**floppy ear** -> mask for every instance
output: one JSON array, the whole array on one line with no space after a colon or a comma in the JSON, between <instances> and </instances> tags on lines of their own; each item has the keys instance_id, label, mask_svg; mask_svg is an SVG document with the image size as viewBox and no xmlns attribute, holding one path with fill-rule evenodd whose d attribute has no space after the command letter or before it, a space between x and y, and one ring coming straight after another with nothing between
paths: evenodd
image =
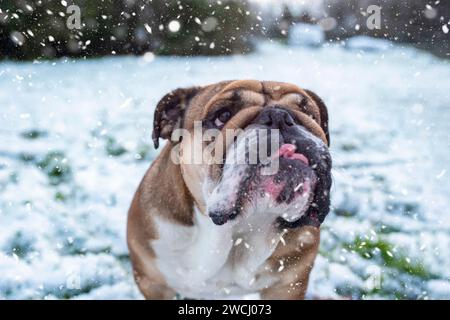
<instances>
[{"instance_id":1,"label":"floppy ear","mask_svg":"<svg viewBox=\"0 0 450 320\"><path fill-rule=\"evenodd\" d=\"M191 88L179 88L167 94L159 101L155 110L154 116L152 138L155 148L159 148L159 138L168 139L170 138L173 131L174 130L181 127L186 109L188 106L192 98L197 94L201 87L193 87Z\"/></svg>"},{"instance_id":2,"label":"floppy ear","mask_svg":"<svg viewBox=\"0 0 450 320\"><path fill-rule=\"evenodd\" d=\"M327 108L325 104L321 98L315 93L313 91L309 90L306 89L305 91L315 102L319 108L320 117L321 121L320 125L326 136L327 142L328 142L328 146L330 146L330 140L328 124L328 113Z\"/></svg>"}]
</instances>

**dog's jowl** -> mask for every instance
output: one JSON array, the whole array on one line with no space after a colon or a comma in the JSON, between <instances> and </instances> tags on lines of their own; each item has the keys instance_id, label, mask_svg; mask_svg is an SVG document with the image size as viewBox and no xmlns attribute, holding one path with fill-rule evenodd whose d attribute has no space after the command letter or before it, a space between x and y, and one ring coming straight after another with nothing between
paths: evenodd
<instances>
[{"instance_id":1,"label":"dog's jowl","mask_svg":"<svg viewBox=\"0 0 450 320\"><path fill-rule=\"evenodd\" d=\"M238 297L255 292L265 299L302 299L307 288L308 280L319 246L320 226L329 211L331 179L331 158L328 150L329 140L327 107L316 94L288 83L243 80L222 82L208 86L178 89L164 96L157 105L154 117L153 140L156 148L162 138L168 140L160 154L146 173L136 192L129 211L128 224L128 243L136 282L147 299L172 299L178 295L188 298L199 299Z\"/></svg>"}]
</instances>

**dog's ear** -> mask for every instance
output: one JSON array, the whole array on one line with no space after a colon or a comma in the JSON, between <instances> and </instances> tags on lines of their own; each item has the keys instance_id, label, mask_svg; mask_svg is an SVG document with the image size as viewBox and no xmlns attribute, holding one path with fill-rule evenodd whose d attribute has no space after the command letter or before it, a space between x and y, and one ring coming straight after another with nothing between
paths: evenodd
<instances>
[{"instance_id":1,"label":"dog's ear","mask_svg":"<svg viewBox=\"0 0 450 320\"><path fill-rule=\"evenodd\" d=\"M171 137L173 130L182 127L182 124L186 108L187 108L192 98L197 94L201 87L192 87L190 88L179 88L167 94L159 101L155 110L154 116L152 138L155 148L159 148L159 138L168 139Z\"/></svg>"},{"instance_id":2,"label":"dog's ear","mask_svg":"<svg viewBox=\"0 0 450 320\"><path fill-rule=\"evenodd\" d=\"M319 109L320 117L321 122L320 125L326 136L328 146L330 146L330 140L328 122L328 113L327 108L325 104L321 98L315 93L313 91L309 90L306 89L305 91L315 102Z\"/></svg>"}]
</instances>

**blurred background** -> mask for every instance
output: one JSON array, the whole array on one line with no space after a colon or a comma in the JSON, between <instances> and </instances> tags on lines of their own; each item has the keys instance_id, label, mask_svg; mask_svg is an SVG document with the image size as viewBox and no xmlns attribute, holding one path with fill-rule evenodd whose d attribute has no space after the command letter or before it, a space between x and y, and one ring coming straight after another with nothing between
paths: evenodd
<instances>
[{"instance_id":1,"label":"blurred background","mask_svg":"<svg viewBox=\"0 0 450 320\"><path fill-rule=\"evenodd\" d=\"M332 211L323 225L320 252L311 276L308 297L368 299L450 299L450 167L450 2L441 0L287 0L283 1L191 0L1 0L0 8L0 299L141 299L132 278L125 238L126 215L133 193L148 166L158 153L151 145L152 118L155 105L164 94L178 87L206 84L223 80L247 78L291 82L314 91L325 100L330 112L331 150L334 159Z\"/></svg>"},{"instance_id":2,"label":"blurred background","mask_svg":"<svg viewBox=\"0 0 450 320\"><path fill-rule=\"evenodd\" d=\"M110 55L141 54L149 51L163 55L215 55L247 53L254 49L256 41L268 38L281 41L288 39L297 23L308 23L320 27L324 35L323 41L341 41L356 35L366 35L410 44L429 51L439 56L448 58L450 7L449 1L401 0L295 0L275 1L271 0L239 1L235 0L227 1L192 0L175 1L153 0L107 0L101 1L79 0L40 0L36 1L16 0L3 0L0 13L0 57L16 59L48 59L60 57L90 57ZM369 6L378 6L381 12L379 28L371 29L366 27ZM80 20L77 24L74 20L77 13Z\"/></svg>"}]
</instances>

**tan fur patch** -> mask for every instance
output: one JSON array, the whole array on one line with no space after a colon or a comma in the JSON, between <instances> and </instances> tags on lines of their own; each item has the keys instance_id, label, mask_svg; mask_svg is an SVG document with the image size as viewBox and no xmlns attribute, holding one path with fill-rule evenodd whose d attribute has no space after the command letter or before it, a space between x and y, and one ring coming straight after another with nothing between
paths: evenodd
<instances>
[{"instance_id":1,"label":"tan fur patch","mask_svg":"<svg viewBox=\"0 0 450 320\"><path fill-rule=\"evenodd\" d=\"M169 287L160 270L156 267L154 251L150 244L151 240L158 239L159 235L153 222L154 217L160 217L171 223L187 226L194 226L193 209L195 205L205 214L205 204L200 187L203 177L203 171L211 170L213 177L219 178L220 174L217 167L212 166L207 168L203 165L192 166L186 165L181 166L172 162L170 158L171 151L174 146L173 142L168 142L158 157L153 163L145 175L136 193L130 208L128 217L127 240L136 280L141 291L147 299L172 299L176 293ZM313 98L302 89L292 84L277 82L249 80L240 80L236 81L227 81L199 88L195 96L185 102L183 127L192 133L195 121L202 121L219 102L229 99L239 99L243 108L229 120L223 129L244 127L265 107L281 106L292 111L298 121L309 131L327 143L326 135L322 127L321 111ZM318 250L320 235L319 229L311 227L304 227L294 230L289 230L283 237L286 244L280 243L273 254L267 261L270 271L277 275L278 279L276 284L262 291L262 297L270 299L279 298L303 298L307 287L308 277ZM283 267L280 271L280 261L283 261ZM164 138L169 134L164 131Z\"/></svg>"}]
</instances>

